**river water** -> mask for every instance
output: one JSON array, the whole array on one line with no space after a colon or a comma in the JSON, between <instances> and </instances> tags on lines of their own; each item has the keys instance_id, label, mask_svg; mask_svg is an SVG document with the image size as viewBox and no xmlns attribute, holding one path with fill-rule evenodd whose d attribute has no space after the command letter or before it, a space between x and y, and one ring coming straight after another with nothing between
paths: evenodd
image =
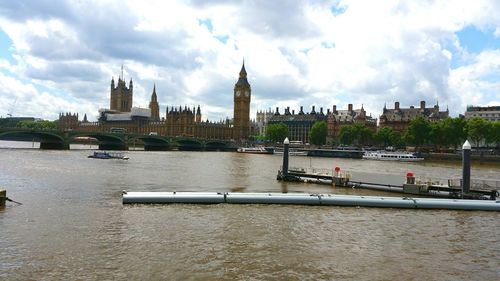
<instances>
[{"instance_id":1,"label":"river water","mask_svg":"<svg viewBox=\"0 0 500 281\"><path fill-rule=\"evenodd\" d=\"M158 152L128 151L129 160L103 160L86 158L92 152L76 145L70 151L44 151L31 148L31 143L0 142L0 147L28 147L24 149L0 149L0 187L7 189L8 197L23 204L9 203L0 213L0 280L335 280L500 280L500 214L495 212L307 206L265 205L195 205L185 204L163 205L122 205L122 191L172 191L303 192L378 195L392 196L381 192L330 187L323 185L276 182L276 174L283 160L277 155L255 155L224 152ZM314 158L298 156L290 158L290 166L330 168L337 166L350 171L354 178L379 182L401 183L407 170L429 178L455 178L461 176L460 163L401 163L331 158ZM476 178L500 179L500 166L496 164L485 166L473 163L472 176Z\"/></svg>"}]
</instances>

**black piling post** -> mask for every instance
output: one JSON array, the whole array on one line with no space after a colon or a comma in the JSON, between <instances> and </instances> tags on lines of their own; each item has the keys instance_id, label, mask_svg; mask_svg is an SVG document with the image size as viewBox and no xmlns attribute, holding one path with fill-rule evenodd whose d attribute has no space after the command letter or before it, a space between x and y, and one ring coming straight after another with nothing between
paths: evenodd
<instances>
[{"instance_id":1,"label":"black piling post","mask_svg":"<svg viewBox=\"0 0 500 281\"><path fill-rule=\"evenodd\" d=\"M287 138L286 137L283 143L284 150L283 157L283 164L282 171L283 177L286 177L288 174L289 153L289 139Z\"/></svg>"},{"instance_id":2,"label":"black piling post","mask_svg":"<svg viewBox=\"0 0 500 281\"><path fill-rule=\"evenodd\" d=\"M470 143L466 140L464 144L463 143L462 164L462 193L469 193L470 189L470 175L471 147Z\"/></svg>"},{"instance_id":3,"label":"black piling post","mask_svg":"<svg viewBox=\"0 0 500 281\"><path fill-rule=\"evenodd\" d=\"M5 203L7 199L7 197L6 190L2 189L0 189L0 208L1 208L5 207Z\"/></svg>"}]
</instances>

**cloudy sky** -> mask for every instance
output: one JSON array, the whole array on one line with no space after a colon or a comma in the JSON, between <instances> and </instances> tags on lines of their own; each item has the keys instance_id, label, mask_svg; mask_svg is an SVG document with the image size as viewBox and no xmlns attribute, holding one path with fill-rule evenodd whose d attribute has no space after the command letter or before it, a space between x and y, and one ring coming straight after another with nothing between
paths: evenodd
<instances>
[{"instance_id":1,"label":"cloudy sky","mask_svg":"<svg viewBox=\"0 0 500 281\"><path fill-rule=\"evenodd\" d=\"M232 116L233 89L244 58L252 91L252 119L257 110L289 106L297 110L299 106L345 109L350 102L357 108L362 106L377 119L385 103L391 109L398 100L402 107L417 106L421 100L426 100L429 107L438 103L442 111L449 107L451 117L465 112L466 105L500 105L500 0L460 0L424 1L370 0L302 1L283 0L241 1L218 0L164 1L129 0L70 1L34 0L32 1L0 1L0 116L30 116L53 120L57 118L59 112L78 112L82 117L85 112L90 120L96 120L98 108L108 108L111 77L118 79L123 64L125 79L134 81L134 106L147 107L155 83L162 116L167 105L201 106L203 118L215 121Z\"/></svg>"}]
</instances>

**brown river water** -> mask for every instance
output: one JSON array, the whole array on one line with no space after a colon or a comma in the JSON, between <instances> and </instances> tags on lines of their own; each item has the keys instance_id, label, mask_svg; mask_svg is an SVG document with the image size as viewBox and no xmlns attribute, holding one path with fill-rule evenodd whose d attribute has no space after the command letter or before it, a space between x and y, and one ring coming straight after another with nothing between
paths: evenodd
<instances>
[{"instance_id":1,"label":"brown river water","mask_svg":"<svg viewBox=\"0 0 500 281\"><path fill-rule=\"evenodd\" d=\"M129 160L103 160L86 158L91 152L78 145L67 151L44 151L31 148L31 143L0 142L0 188L6 189L8 197L23 204L8 202L5 208L0 210L0 280L500 280L500 213L480 211L419 210L381 208L272 205L200 205L184 204L162 205L122 205L122 191L176 191L299 192L397 196L401 195L358 189L335 188L325 185L298 183L279 183L275 177L283 159L276 155L256 155L225 152L158 152L128 151ZM402 163L332 158L314 158L292 155L289 166L327 168L340 167L351 172L354 179L383 183L401 184L408 170L424 178L460 178L462 164L453 162L434 162ZM500 180L500 164L490 164L486 166L472 163L472 178Z\"/></svg>"}]
</instances>

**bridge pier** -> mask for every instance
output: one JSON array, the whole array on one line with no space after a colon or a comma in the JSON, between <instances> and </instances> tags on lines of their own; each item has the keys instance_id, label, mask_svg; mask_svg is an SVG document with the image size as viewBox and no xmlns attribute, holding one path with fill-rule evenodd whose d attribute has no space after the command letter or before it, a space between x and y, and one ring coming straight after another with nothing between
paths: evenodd
<instances>
[{"instance_id":1,"label":"bridge pier","mask_svg":"<svg viewBox=\"0 0 500 281\"><path fill-rule=\"evenodd\" d=\"M60 142L47 142L41 141L40 144L40 149L53 150L66 150L70 149L69 144Z\"/></svg>"},{"instance_id":2,"label":"bridge pier","mask_svg":"<svg viewBox=\"0 0 500 281\"><path fill-rule=\"evenodd\" d=\"M99 144L99 150L127 150L129 149L127 145L126 144L114 143L101 143L103 144Z\"/></svg>"},{"instance_id":3,"label":"bridge pier","mask_svg":"<svg viewBox=\"0 0 500 281\"><path fill-rule=\"evenodd\" d=\"M144 144L144 150L147 151L166 151L170 150L168 145L158 145Z\"/></svg>"},{"instance_id":4,"label":"bridge pier","mask_svg":"<svg viewBox=\"0 0 500 281\"><path fill-rule=\"evenodd\" d=\"M144 145L144 150L147 151L166 151L171 150L170 143L164 139L157 137L148 137L144 138L140 138Z\"/></svg>"},{"instance_id":5,"label":"bridge pier","mask_svg":"<svg viewBox=\"0 0 500 281\"><path fill-rule=\"evenodd\" d=\"M204 150L202 146L191 146L183 145L179 145L178 150L181 151L202 151Z\"/></svg>"}]
</instances>

